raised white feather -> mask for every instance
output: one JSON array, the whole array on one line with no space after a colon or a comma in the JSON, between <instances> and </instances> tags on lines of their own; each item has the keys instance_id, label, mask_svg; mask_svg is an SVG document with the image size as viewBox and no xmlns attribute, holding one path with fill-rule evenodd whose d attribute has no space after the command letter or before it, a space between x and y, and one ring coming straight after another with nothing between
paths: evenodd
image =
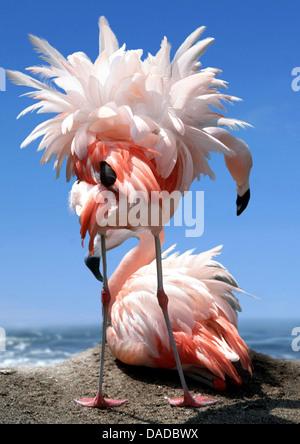
<instances>
[{"instance_id":1,"label":"raised white feather","mask_svg":"<svg viewBox=\"0 0 300 444\"><path fill-rule=\"evenodd\" d=\"M16 71L7 71L8 76L14 83L34 88L27 94L38 101L21 112L19 117L35 109L39 113L56 113L56 116L37 126L21 145L22 148L42 136L38 150L46 149L40 163L48 162L54 156L58 176L65 157L75 155L81 160L87 155L87 146L97 140L120 139L132 141L140 145L157 151L155 158L157 171L164 179L169 176L178 158L185 165L186 177L182 179L181 185L182 191L188 189L193 179L201 174L213 175L207 161L210 151L218 151L228 155L232 153L225 145L205 131L205 127L224 126L233 129L248 124L234 119L229 119L213 111L211 107L224 108L223 103L229 103L240 99L219 92L219 88L226 88L225 82L215 78L221 71L213 68L200 69L201 64L198 60L214 40L210 38L198 40L206 28L200 27L190 35L179 48L172 61L170 58L170 45L165 37L156 56L150 55L142 61L142 50L125 51L125 44L120 49L117 40L106 19L102 16L99 21L100 34L99 41L99 55L94 63L82 52L77 52L65 58L45 40L31 35L30 40L38 52L43 54L42 59L50 65L26 68L41 79L40 80ZM74 164L70 160L67 165L67 180L74 174Z\"/></svg>"}]
</instances>

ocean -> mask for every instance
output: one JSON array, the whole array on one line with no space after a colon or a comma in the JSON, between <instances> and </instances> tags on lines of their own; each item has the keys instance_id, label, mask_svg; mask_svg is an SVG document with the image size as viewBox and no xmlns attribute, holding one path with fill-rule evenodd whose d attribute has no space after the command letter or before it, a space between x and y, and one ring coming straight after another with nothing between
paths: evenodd
<instances>
[{"instance_id":1,"label":"ocean","mask_svg":"<svg viewBox=\"0 0 300 444\"><path fill-rule=\"evenodd\" d=\"M55 327L31 328L7 328L0 338L0 368L5 368L15 366L41 366L54 365L64 361L74 355L98 344L101 342L101 325L97 326ZM240 334L251 349L281 359L296 360L300 360L300 320L297 321L288 319L286 320L241 320L239 328Z\"/></svg>"}]
</instances>

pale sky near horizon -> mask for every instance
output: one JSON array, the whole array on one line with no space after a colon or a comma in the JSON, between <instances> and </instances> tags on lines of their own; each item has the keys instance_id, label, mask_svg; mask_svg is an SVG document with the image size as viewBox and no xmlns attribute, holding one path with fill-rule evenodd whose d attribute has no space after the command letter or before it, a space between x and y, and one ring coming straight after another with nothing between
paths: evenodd
<instances>
[{"instance_id":1,"label":"pale sky near horizon","mask_svg":"<svg viewBox=\"0 0 300 444\"><path fill-rule=\"evenodd\" d=\"M198 238L185 238L183 228L171 228L166 231L165 249L175 243L180 252L193 248L198 252L223 244L223 253L217 258L235 277L244 290L262 299L258 301L245 295L239 296L243 311L241 318L269 318L292 317L300 320L299 275L299 244L300 92L292 89L292 70L300 65L300 30L299 23L300 5L292 1L221 1L207 2L188 0L181 2L167 1L123 2L118 0L75 2L68 0L53 0L49 6L38 1L7 1L0 8L0 67L24 71L26 67L42 63L26 37L30 33L44 38L66 56L76 51L84 51L94 62L98 49L98 17L106 16L121 45L125 42L128 49L142 48L145 56L156 53L165 34L172 45L172 54L192 31L202 25L208 26L204 37L214 37L215 41L202 58L203 65L217 67L223 71L221 78L228 82L229 93L244 100L228 108L228 115L248 122L254 127L240 130L237 136L243 138L251 148L254 164L250 179L251 199L247 210L238 218L235 213L235 185L226 168L222 156L212 155L210 165L216 175L216 182L206 178L193 184L192 190L204 190L204 234ZM68 195L71 185L66 183L64 173L57 181L51 164L39 167L41 153L36 152L38 141L21 151L20 144L32 130L46 116L31 114L16 120L20 111L32 103L31 99L18 97L27 90L6 81L6 90L0 92L1 203L0 272L0 327L12 325L85 324L97 322L101 317L100 288L82 262L87 251L81 247L78 218L68 210ZM136 242L131 241L108 254L110 273L115 268L125 251Z\"/></svg>"}]
</instances>

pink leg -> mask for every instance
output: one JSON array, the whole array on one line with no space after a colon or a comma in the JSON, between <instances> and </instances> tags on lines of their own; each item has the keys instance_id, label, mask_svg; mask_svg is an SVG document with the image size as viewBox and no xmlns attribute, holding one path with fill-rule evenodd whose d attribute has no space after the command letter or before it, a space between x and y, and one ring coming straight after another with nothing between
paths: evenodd
<instances>
[{"instance_id":1,"label":"pink leg","mask_svg":"<svg viewBox=\"0 0 300 444\"><path fill-rule=\"evenodd\" d=\"M163 279L161 257L161 246L160 241L158 236L155 236L156 255L157 271L158 286L158 290L157 294L158 302L162 310L165 320L170 340L176 363L182 387L183 391L183 397L179 398L171 399L169 398L168 400L171 405L184 407L183 406L201 407L214 404L218 401L217 400L199 395L193 397L188 390L183 371L180 359L176 345L169 317L167 308L168 304L168 298L163 289Z\"/></svg>"},{"instance_id":2,"label":"pink leg","mask_svg":"<svg viewBox=\"0 0 300 444\"><path fill-rule=\"evenodd\" d=\"M106 334L106 330L108 310L111 298L110 293L108 288L107 277L106 255L105 242L105 236L101 235L102 258L103 262L103 288L101 297L102 301L103 310L102 333L101 358L100 362L100 366L99 383L98 392L95 398L85 398L74 401L82 406L89 407L99 408L116 407L125 404L126 400L107 399L103 397L102 390L103 378L104 360L105 352Z\"/></svg>"}]
</instances>

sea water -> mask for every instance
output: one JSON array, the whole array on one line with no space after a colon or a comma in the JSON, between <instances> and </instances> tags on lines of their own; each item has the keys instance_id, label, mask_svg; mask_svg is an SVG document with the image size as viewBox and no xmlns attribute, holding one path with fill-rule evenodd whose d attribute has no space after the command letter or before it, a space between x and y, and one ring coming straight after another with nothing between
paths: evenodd
<instances>
[{"instance_id":1,"label":"sea water","mask_svg":"<svg viewBox=\"0 0 300 444\"><path fill-rule=\"evenodd\" d=\"M5 368L15 366L41 366L54 365L64 361L76 354L95 346L101 342L101 326L93 326L48 327L36 328L6 328L5 350L1 349L0 354L0 368ZM245 341L249 347L257 352L263 353L279 359L300 360L300 347L292 347L296 344L300 345L300 333L298 334L299 339L291 334L297 326L300 332L300 321L287 319L289 320L244 320L240 321L239 330L241 336Z\"/></svg>"},{"instance_id":2,"label":"sea water","mask_svg":"<svg viewBox=\"0 0 300 444\"><path fill-rule=\"evenodd\" d=\"M6 329L6 342L5 351L0 351L0 368L16 366L41 366L54 365L64 361L76 354L96 345L101 342L101 326L90 326L86 327L80 326L70 326L68 327L16 328L10 329Z\"/></svg>"}]
</instances>

